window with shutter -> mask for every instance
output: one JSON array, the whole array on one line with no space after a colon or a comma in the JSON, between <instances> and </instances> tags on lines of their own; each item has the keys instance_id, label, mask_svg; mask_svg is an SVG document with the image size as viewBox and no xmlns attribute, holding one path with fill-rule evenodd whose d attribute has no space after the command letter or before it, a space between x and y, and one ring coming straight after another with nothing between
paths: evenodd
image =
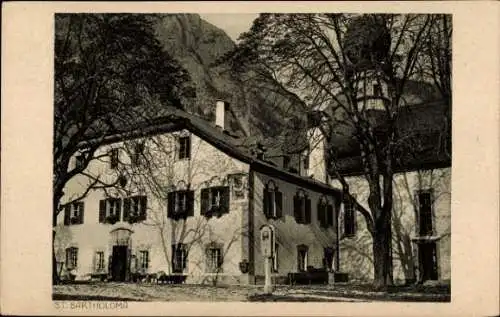
<instances>
[{"instance_id":1,"label":"window with shutter","mask_svg":"<svg viewBox=\"0 0 500 317\"><path fill-rule=\"evenodd\" d=\"M99 223L108 223L113 224L121 220L121 199L117 198L109 198L100 201L99 208Z\"/></svg>"},{"instance_id":2,"label":"window with shutter","mask_svg":"<svg viewBox=\"0 0 500 317\"><path fill-rule=\"evenodd\" d=\"M219 187L214 187L202 189L201 194L201 209L202 207L201 213L207 217L215 216L219 217L226 213L229 213L230 205L230 197L229 186L217 186Z\"/></svg>"},{"instance_id":3,"label":"window with shutter","mask_svg":"<svg viewBox=\"0 0 500 317\"><path fill-rule=\"evenodd\" d=\"M82 202L74 202L72 203L71 203L65 207L64 216L64 224L67 225L72 225L83 224L84 214L84 203Z\"/></svg>"},{"instance_id":4,"label":"window with shutter","mask_svg":"<svg viewBox=\"0 0 500 317\"><path fill-rule=\"evenodd\" d=\"M168 195L168 208L167 217L177 220L180 219L185 219L190 216L194 216L194 191L186 190L171 192Z\"/></svg>"}]
</instances>

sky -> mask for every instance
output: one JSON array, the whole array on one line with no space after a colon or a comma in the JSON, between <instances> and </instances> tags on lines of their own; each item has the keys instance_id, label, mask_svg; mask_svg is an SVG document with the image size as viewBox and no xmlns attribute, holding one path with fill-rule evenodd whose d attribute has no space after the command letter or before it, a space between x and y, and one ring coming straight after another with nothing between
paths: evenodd
<instances>
[{"instance_id":1,"label":"sky","mask_svg":"<svg viewBox=\"0 0 500 317\"><path fill-rule=\"evenodd\" d=\"M251 26L253 21L259 14L251 13L239 14L199 14L203 19L225 31L232 40L235 41L241 33L249 30Z\"/></svg>"}]
</instances>

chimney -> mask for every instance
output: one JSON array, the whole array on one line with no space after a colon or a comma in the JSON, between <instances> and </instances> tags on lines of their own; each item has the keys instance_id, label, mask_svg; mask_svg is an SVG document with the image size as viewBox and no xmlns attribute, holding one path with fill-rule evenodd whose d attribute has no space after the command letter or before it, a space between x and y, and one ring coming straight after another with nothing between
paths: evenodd
<instances>
[{"instance_id":1,"label":"chimney","mask_svg":"<svg viewBox=\"0 0 500 317\"><path fill-rule=\"evenodd\" d=\"M226 102L222 100L217 100L216 103L215 124L223 130L228 130L229 128L229 104Z\"/></svg>"}]
</instances>

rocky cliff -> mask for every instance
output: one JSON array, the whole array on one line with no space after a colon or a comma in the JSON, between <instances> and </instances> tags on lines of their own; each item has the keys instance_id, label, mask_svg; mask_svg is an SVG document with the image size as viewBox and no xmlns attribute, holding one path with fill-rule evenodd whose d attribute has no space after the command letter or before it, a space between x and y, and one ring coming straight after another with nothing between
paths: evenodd
<instances>
[{"instance_id":1,"label":"rocky cliff","mask_svg":"<svg viewBox=\"0 0 500 317\"><path fill-rule=\"evenodd\" d=\"M214 107L216 99L222 99L228 102L234 114L234 119L231 123L231 127L236 130L243 130L246 135L258 138L267 137L273 137L281 133L283 128L290 102L266 89L257 89L258 85L243 81L243 74L235 74L220 66L212 66L216 59L233 48L235 44L224 31L205 21L198 14L164 14L156 16L155 25L158 38L166 50L180 62L182 66L188 70L196 87L197 96L195 102L187 107L189 111L203 116L212 121L214 114Z\"/></svg>"}]
</instances>

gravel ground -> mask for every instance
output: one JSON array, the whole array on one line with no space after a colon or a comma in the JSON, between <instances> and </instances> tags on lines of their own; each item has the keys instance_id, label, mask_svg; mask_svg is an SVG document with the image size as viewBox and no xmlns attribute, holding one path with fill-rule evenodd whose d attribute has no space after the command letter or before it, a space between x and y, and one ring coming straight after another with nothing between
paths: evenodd
<instances>
[{"instance_id":1,"label":"gravel ground","mask_svg":"<svg viewBox=\"0 0 500 317\"><path fill-rule=\"evenodd\" d=\"M413 301L436 301L443 302L450 301L450 295L449 288L432 288L410 287L393 289L386 292L379 292L370 290L370 286L350 285L291 286L277 286L272 296L262 294L263 286L222 286L186 285L167 285L120 283L93 283L91 284L75 284L57 285L53 287L53 300L117 300L140 301L318 301Z\"/></svg>"}]
</instances>

